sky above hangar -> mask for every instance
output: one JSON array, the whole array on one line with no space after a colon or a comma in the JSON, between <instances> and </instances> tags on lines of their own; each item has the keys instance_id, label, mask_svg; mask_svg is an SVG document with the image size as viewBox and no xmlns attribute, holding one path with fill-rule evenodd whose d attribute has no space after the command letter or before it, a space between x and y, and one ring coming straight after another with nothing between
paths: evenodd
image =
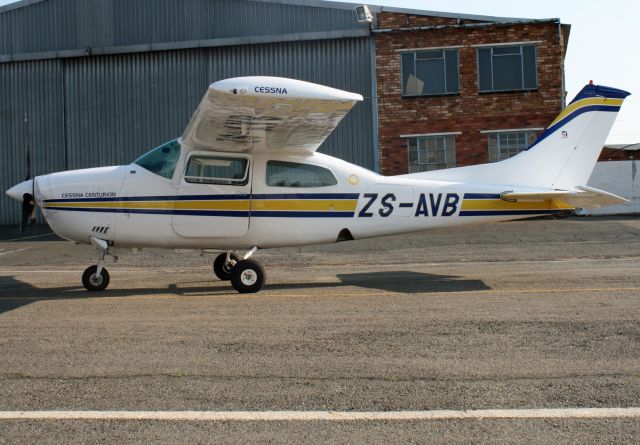
<instances>
[{"instance_id":1,"label":"sky above hangar","mask_svg":"<svg viewBox=\"0 0 640 445\"><path fill-rule=\"evenodd\" d=\"M533 2L515 2L511 0L485 0L481 2L474 0L378 0L370 4L382 4L386 6L497 16L529 18L559 18L564 22L572 25L565 69L568 100L572 99L585 84L592 80L596 83L624 89L633 93L626 101L607 140L608 144L630 144L640 142L640 59L634 46L638 39L637 20L640 16L640 3L635 0L611 0L604 2L597 0L571 0L567 1L549 0L537 0ZM12 3L12 0L0 0L0 5Z\"/></svg>"}]
</instances>

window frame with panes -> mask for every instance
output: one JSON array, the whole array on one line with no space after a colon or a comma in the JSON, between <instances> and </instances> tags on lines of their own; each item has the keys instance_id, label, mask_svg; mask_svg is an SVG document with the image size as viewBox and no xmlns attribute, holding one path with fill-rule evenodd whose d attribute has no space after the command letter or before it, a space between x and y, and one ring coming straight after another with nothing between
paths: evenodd
<instances>
[{"instance_id":1,"label":"window frame with panes","mask_svg":"<svg viewBox=\"0 0 640 445\"><path fill-rule=\"evenodd\" d=\"M477 48L478 78L478 92L483 93L518 91L532 91L538 89L537 46L533 44L516 44L512 45L483 46Z\"/></svg>"},{"instance_id":2,"label":"window frame with panes","mask_svg":"<svg viewBox=\"0 0 640 445\"><path fill-rule=\"evenodd\" d=\"M538 135L538 131L533 129L527 130L502 131L488 132L488 156L489 162L498 162L514 156L523 151L526 151L536 140Z\"/></svg>"},{"instance_id":3,"label":"window frame with panes","mask_svg":"<svg viewBox=\"0 0 640 445\"><path fill-rule=\"evenodd\" d=\"M410 136L406 137L408 154L408 173L414 173L451 168L456 167L456 151L455 138L458 133L441 134Z\"/></svg>"},{"instance_id":4,"label":"window frame with panes","mask_svg":"<svg viewBox=\"0 0 640 445\"><path fill-rule=\"evenodd\" d=\"M455 48L445 48L405 51L400 54L402 97L438 96L443 95L455 95L460 94L459 49ZM411 82L413 87L408 88Z\"/></svg>"}]
</instances>

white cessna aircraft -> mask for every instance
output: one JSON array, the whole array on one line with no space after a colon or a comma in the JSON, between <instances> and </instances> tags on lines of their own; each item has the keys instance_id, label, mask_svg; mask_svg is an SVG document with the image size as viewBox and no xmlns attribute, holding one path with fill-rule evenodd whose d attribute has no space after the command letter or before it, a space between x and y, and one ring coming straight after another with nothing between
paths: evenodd
<instances>
[{"instance_id":1,"label":"white cessna aircraft","mask_svg":"<svg viewBox=\"0 0 640 445\"><path fill-rule=\"evenodd\" d=\"M81 279L85 288L92 291L106 289L110 276L104 266L105 257L121 247L142 247L223 250L213 263L214 272L221 280L229 280L239 293L258 292L266 281L262 265L251 256L259 249L333 242L424 230L437 227L511 220L568 211L576 207L591 208L626 203L626 199L585 186L624 98L630 93L607 87L588 84L528 150L501 162L420 173L385 177L339 159L315 152L362 96L298 80L269 77L241 77L212 83L181 138L151 150L129 165L76 170L45 175L26 180L7 191L8 196L23 201L24 218L33 217L34 207L39 206L52 229L61 237L80 243L92 244L97 250L97 265L88 266Z\"/></svg>"}]
</instances>

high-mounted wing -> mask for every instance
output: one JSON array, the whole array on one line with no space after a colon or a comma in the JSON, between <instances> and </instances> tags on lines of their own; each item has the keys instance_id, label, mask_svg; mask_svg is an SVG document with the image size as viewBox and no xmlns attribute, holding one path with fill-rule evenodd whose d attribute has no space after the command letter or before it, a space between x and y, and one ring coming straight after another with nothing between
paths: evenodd
<instances>
[{"instance_id":1,"label":"high-mounted wing","mask_svg":"<svg viewBox=\"0 0 640 445\"><path fill-rule=\"evenodd\" d=\"M219 81L211 84L182 136L182 143L192 147L207 150L248 153L263 152L277 152L310 153L316 150L337 126L342 119L358 101L362 101L361 95L297 80L273 77L241 77Z\"/></svg>"}]
</instances>

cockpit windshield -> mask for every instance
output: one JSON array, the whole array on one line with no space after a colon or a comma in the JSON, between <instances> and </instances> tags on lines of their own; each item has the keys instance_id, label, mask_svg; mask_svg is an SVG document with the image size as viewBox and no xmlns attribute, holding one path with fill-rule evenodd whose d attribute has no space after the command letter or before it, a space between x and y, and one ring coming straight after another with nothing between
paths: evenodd
<instances>
[{"instance_id":1,"label":"cockpit windshield","mask_svg":"<svg viewBox=\"0 0 640 445\"><path fill-rule=\"evenodd\" d=\"M180 145L177 140L172 140L146 153L133 162L151 172L166 178L171 179L173 176L180 154Z\"/></svg>"}]
</instances>

